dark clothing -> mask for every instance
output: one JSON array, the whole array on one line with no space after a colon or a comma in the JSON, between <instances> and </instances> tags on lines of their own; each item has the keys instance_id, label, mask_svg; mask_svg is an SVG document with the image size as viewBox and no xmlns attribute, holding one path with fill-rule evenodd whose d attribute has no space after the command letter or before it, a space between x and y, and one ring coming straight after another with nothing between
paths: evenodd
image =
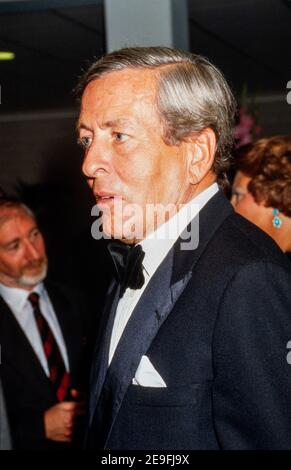
<instances>
[{"instance_id":1,"label":"dark clothing","mask_svg":"<svg viewBox=\"0 0 291 470\"><path fill-rule=\"evenodd\" d=\"M286 359L288 351L286 346L291 337L291 273L289 261L268 236L236 213L220 191L207 204L199 214L199 247L191 251L181 251L179 239L153 276L137 304L120 340L110 366L106 372L111 331L117 303L104 323L103 339L98 342L92 374L90 421L86 444L88 448L125 449L291 449L291 368ZM166 384L167 388L144 387L131 384L143 354L147 356ZM117 286L113 284L110 291L112 299Z\"/></svg>"},{"instance_id":2,"label":"dark clothing","mask_svg":"<svg viewBox=\"0 0 291 470\"><path fill-rule=\"evenodd\" d=\"M43 417L46 410L58 403L55 391L52 383L46 375L33 349L7 304L0 296L0 339L2 355L1 374L11 428L13 447L17 449L48 449L68 448L67 444L56 443L45 438ZM54 308L63 335L67 350L70 368L71 388L80 389L81 385L79 378L82 354L82 344L80 314L73 292L57 284L45 283L48 294Z\"/></svg>"},{"instance_id":3,"label":"dark clothing","mask_svg":"<svg viewBox=\"0 0 291 470\"><path fill-rule=\"evenodd\" d=\"M3 394L1 379L0 380L0 450L11 450L11 445L10 430L7 415L5 402Z\"/></svg>"}]
</instances>

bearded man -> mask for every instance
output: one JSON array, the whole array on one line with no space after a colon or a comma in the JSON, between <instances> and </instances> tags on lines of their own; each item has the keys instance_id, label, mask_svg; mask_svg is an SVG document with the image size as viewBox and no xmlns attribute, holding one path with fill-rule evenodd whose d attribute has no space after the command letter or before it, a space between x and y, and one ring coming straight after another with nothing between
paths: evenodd
<instances>
[{"instance_id":1,"label":"bearded man","mask_svg":"<svg viewBox=\"0 0 291 470\"><path fill-rule=\"evenodd\" d=\"M1 378L5 396L13 446L14 449L41 449L46 450L70 447L77 417L83 414L84 405L79 399L81 394L75 389L81 354L81 340L77 309L73 299L63 287L45 281L47 270L47 259L44 239L38 227L35 217L29 208L20 202L6 197L1 197L0 202L0 314Z\"/></svg>"}]
</instances>

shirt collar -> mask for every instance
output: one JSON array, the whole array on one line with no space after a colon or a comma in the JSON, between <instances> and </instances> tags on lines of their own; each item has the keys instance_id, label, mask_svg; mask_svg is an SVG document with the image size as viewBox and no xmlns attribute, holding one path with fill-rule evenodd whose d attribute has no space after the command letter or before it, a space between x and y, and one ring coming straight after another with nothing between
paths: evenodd
<instances>
[{"instance_id":1,"label":"shirt collar","mask_svg":"<svg viewBox=\"0 0 291 470\"><path fill-rule=\"evenodd\" d=\"M24 307L30 292L26 290L21 288L9 287L4 285L0 283L0 294L4 300L9 306L13 311L21 311ZM44 288L43 283L39 283L34 287L33 292L37 292L41 296L43 292Z\"/></svg>"},{"instance_id":2,"label":"shirt collar","mask_svg":"<svg viewBox=\"0 0 291 470\"><path fill-rule=\"evenodd\" d=\"M159 227L156 231L152 233L140 243L145 254L143 261L143 267L149 277L152 276L180 235L187 226L219 189L217 183L213 183L213 184L193 198L186 204L172 217L166 222Z\"/></svg>"}]
</instances>

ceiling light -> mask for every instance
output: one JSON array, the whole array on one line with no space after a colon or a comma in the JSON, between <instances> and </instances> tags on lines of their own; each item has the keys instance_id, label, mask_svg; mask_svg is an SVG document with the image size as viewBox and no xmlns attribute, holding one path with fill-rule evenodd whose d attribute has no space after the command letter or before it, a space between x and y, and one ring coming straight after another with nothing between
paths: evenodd
<instances>
[{"instance_id":1,"label":"ceiling light","mask_svg":"<svg viewBox=\"0 0 291 470\"><path fill-rule=\"evenodd\" d=\"M3 61L13 60L15 57L15 53L8 51L0 51L0 60Z\"/></svg>"}]
</instances>

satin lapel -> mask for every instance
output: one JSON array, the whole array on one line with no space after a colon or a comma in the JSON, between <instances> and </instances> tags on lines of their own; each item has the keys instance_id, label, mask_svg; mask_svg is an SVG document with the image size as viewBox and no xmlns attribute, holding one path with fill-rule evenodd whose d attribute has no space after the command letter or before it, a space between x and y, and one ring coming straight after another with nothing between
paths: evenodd
<instances>
[{"instance_id":1,"label":"satin lapel","mask_svg":"<svg viewBox=\"0 0 291 470\"><path fill-rule=\"evenodd\" d=\"M197 248L193 250L180 249L184 244L187 237L186 236L190 231L190 225L189 225L175 244L174 257L171 284L173 285L183 277L188 270L193 270L196 263L201 256L208 244L210 240L214 237L217 230L226 218L233 214L234 209L221 190L219 190L210 200L200 212L194 221L193 228L195 238L197 236L196 229L198 226L198 238Z\"/></svg>"},{"instance_id":2,"label":"satin lapel","mask_svg":"<svg viewBox=\"0 0 291 470\"><path fill-rule=\"evenodd\" d=\"M36 382L36 377L38 377L39 385L43 385L46 389L50 388L53 391L51 384L44 371L29 341L26 337L19 324L15 318L9 307L0 296L0 334L1 356L1 361L3 365L6 360L21 376L24 372L24 382Z\"/></svg>"},{"instance_id":3,"label":"satin lapel","mask_svg":"<svg viewBox=\"0 0 291 470\"><path fill-rule=\"evenodd\" d=\"M170 313L191 278L194 267L217 229L225 218L232 213L232 208L224 196L220 192L211 199L199 215L199 233L200 241L196 250L181 250L181 243L185 239L184 235L176 241L174 246L152 278L133 312L120 340L107 373L99 401L92 404L96 408L94 414L94 429L97 434L97 438L101 446L106 446L111 430L127 389L131 383L141 359L149 348L159 329ZM189 226L186 230L189 232Z\"/></svg>"},{"instance_id":4,"label":"satin lapel","mask_svg":"<svg viewBox=\"0 0 291 470\"><path fill-rule=\"evenodd\" d=\"M171 255L166 258L162 268L157 271L148 285L130 318L116 349L113 359L107 373L98 403L94 402L94 418L93 422L94 432L94 437L102 447L104 446L126 391L134 376L142 355L146 352L161 325L171 310L173 305L173 301L170 288L171 270L173 257Z\"/></svg>"}]
</instances>

